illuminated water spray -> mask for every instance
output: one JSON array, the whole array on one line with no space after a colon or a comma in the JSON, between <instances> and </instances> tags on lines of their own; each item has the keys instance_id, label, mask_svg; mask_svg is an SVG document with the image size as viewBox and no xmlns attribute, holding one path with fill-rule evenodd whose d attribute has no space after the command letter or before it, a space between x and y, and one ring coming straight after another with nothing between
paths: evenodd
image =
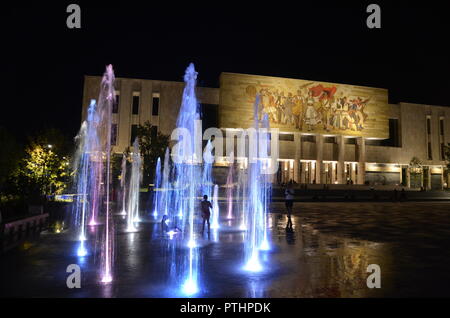
<instances>
[{"instance_id":1,"label":"illuminated water spray","mask_svg":"<svg viewBox=\"0 0 450 318\"><path fill-rule=\"evenodd\" d=\"M178 210L183 213L183 237L188 241L187 245L189 250L185 256L181 266L182 292L187 295L192 295L198 292L199 288L198 266L199 262L198 257L199 249L195 240L194 223L194 217L196 205L201 187L202 174L201 167L197 164L202 155L200 143L200 154L196 156L196 140L201 139L201 125L199 125L199 105L196 97L195 90L197 75L193 64L190 64L186 70L184 78L185 84L182 99L182 103L176 125L179 131L183 133L182 138L183 139L182 146L174 146L174 154L176 159L174 180L177 188L177 194Z\"/></svg>"},{"instance_id":2,"label":"illuminated water spray","mask_svg":"<svg viewBox=\"0 0 450 318\"><path fill-rule=\"evenodd\" d=\"M77 252L78 256L82 257L87 255L87 250L85 245L86 237L86 227L89 211L92 215L91 218L95 219L95 213L97 209L98 195L97 181L99 173L98 169L99 165L96 162L95 152L99 144L97 131L98 117L95 100L92 100L88 109L88 115L86 120L82 125L79 133L76 138L77 144L77 151L75 157L75 182L78 196L75 202L75 213L74 224L76 229L78 229L78 238L80 242Z\"/></svg>"},{"instance_id":3,"label":"illuminated water spray","mask_svg":"<svg viewBox=\"0 0 450 318\"><path fill-rule=\"evenodd\" d=\"M166 148L166 150L164 160L163 174L162 181L162 188L160 204L159 210L162 211L164 215L169 215L170 195L169 189L170 187L169 181L170 167L169 163L170 155L169 148Z\"/></svg>"},{"instance_id":4,"label":"illuminated water spray","mask_svg":"<svg viewBox=\"0 0 450 318\"><path fill-rule=\"evenodd\" d=\"M127 159L125 155L126 154L123 154L121 166L121 178L120 182L122 194L122 210L120 213L120 215L126 215L126 201L127 191L126 187L127 183L126 181Z\"/></svg>"},{"instance_id":5,"label":"illuminated water spray","mask_svg":"<svg viewBox=\"0 0 450 318\"><path fill-rule=\"evenodd\" d=\"M161 195L162 191L160 191L161 183L161 161L160 157L158 157L157 164L155 170L154 185L153 206L153 210L152 214L155 219L159 218L158 217L158 210L161 199Z\"/></svg>"},{"instance_id":6,"label":"illuminated water spray","mask_svg":"<svg viewBox=\"0 0 450 318\"><path fill-rule=\"evenodd\" d=\"M213 208L211 218L212 218L211 225L211 229L217 229L220 227L219 222L219 216L220 214L218 201L219 197L218 192L219 192L219 188L217 184L215 186L214 184L214 189L213 193L212 202Z\"/></svg>"},{"instance_id":7,"label":"illuminated water spray","mask_svg":"<svg viewBox=\"0 0 450 318\"><path fill-rule=\"evenodd\" d=\"M139 197L140 185L142 181L142 160L140 154L139 143L137 137L133 144L133 151L131 157L132 163L128 195L128 203L127 226L127 231L132 232L136 231L136 223L140 222L139 213Z\"/></svg>"},{"instance_id":8,"label":"illuminated water spray","mask_svg":"<svg viewBox=\"0 0 450 318\"><path fill-rule=\"evenodd\" d=\"M230 219L234 218L233 217L233 164L230 164L227 178L226 187L227 200L228 208L227 218Z\"/></svg>"},{"instance_id":9,"label":"illuminated water spray","mask_svg":"<svg viewBox=\"0 0 450 318\"><path fill-rule=\"evenodd\" d=\"M99 111L99 121L100 125L99 130L100 131L99 135L102 141L101 153L102 153L106 160L104 184L105 192L105 222L104 235L101 264L102 268L101 278L101 282L106 283L110 283L113 278L112 274L114 245L114 224L111 216L110 201L111 169L111 136L112 114L113 103L115 102L115 93L114 84L115 78L112 65L108 65L102 79L98 103Z\"/></svg>"},{"instance_id":10,"label":"illuminated water spray","mask_svg":"<svg viewBox=\"0 0 450 318\"><path fill-rule=\"evenodd\" d=\"M239 209L240 220L239 229L243 231L247 229L246 221L247 209L247 186L246 169L243 167L238 169L237 193L238 197L237 202L240 203L238 207Z\"/></svg>"},{"instance_id":11,"label":"illuminated water spray","mask_svg":"<svg viewBox=\"0 0 450 318\"><path fill-rule=\"evenodd\" d=\"M202 195L207 195L209 200L213 199L212 198L212 191L213 187L212 172L213 155L212 154L212 145L210 140L209 140L205 148L203 155L203 163L202 184L201 191Z\"/></svg>"},{"instance_id":12,"label":"illuminated water spray","mask_svg":"<svg viewBox=\"0 0 450 318\"><path fill-rule=\"evenodd\" d=\"M254 111L254 130L249 131L249 157L247 183L248 198L246 208L247 214L246 218L247 232L247 236L245 244L245 253L246 263L244 267L245 270L256 272L263 269L260 258L260 253L261 249L268 249L266 216L270 187L267 186L268 180L268 175L264 173L267 168L265 164L269 152L268 121L266 117L261 124L258 119L259 97L257 95Z\"/></svg>"}]
</instances>

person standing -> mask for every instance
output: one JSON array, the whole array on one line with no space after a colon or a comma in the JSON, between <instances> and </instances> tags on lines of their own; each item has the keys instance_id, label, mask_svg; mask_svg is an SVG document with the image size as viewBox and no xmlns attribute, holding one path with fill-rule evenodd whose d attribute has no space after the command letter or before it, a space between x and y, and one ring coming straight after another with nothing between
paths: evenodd
<instances>
[{"instance_id":1,"label":"person standing","mask_svg":"<svg viewBox=\"0 0 450 318\"><path fill-rule=\"evenodd\" d=\"M291 217L293 205L294 195L294 189L292 188L292 184L289 184L285 190L285 204L287 211L287 215L288 219L287 228L292 228L292 222Z\"/></svg>"},{"instance_id":2,"label":"person standing","mask_svg":"<svg viewBox=\"0 0 450 318\"><path fill-rule=\"evenodd\" d=\"M208 201L208 196L206 195L203 196L203 201L201 201L201 206L203 222L202 229L201 233L204 234L205 222L207 222L208 228L208 233L210 233L210 216L211 214L210 209L212 209L212 205L210 201Z\"/></svg>"}]
</instances>

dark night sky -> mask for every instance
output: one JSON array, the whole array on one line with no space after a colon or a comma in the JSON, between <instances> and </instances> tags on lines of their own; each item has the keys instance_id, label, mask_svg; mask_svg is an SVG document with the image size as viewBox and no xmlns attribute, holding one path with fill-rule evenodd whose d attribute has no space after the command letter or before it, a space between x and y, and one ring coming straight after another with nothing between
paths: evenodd
<instances>
[{"instance_id":1,"label":"dark night sky","mask_svg":"<svg viewBox=\"0 0 450 318\"><path fill-rule=\"evenodd\" d=\"M100 3L80 2L82 17L82 29L67 29L66 24L66 3L50 4L40 1L33 5L22 5L6 9L7 17L3 21L3 47L8 57L2 59L2 72L7 83L4 87L0 124L21 138L44 127L57 127L72 138L80 127L83 75L102 75L106 64L112 63L117 76L180 81L189 62L194 62L199 73L199 85L217 87L219 76L222 71L288 77L389 88L390 103L402 101L440 105L450 105L450 78L449 19L446 8L426 2L427 6L419 7L403 3L396 7L376 1L382 7L382 27L379 31L366 28L366 6L371 2L361 2L355 5L331 5L324 2L295 2L258 2L244 7L243 2L223 2L219 5L183 6L173 3L166 7L155 6L154 1L139 2L121 1L121 6L114 1Z\"/></svg>"}]
</instances>

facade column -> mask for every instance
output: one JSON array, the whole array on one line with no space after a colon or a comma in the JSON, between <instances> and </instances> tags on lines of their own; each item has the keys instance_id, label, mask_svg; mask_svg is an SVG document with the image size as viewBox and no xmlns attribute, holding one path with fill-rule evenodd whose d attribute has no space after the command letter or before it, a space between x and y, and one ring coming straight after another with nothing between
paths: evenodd
<instances>
[{"instance_id":1,"label":"facade column","mask_svg":"<svg viewBox=\"0 0 450 318\"><path fill-rule=\"evenodd\" d=\"M316 184L317 184L323 183L322 177L323 163L323 135L318 134L317 136L316 134L316 163L315 176Z\"/></svg>"},{"instance_id":2,"label":"facade column","mask_svg":"<svg viewBox=\"0 0 450 318\"><path fill-rule=\"evenodd\" d=\"M406 185L409 189L411 186L411 182L410 178L411 179L410 169L408 166L406 169L406 176L407 180Z\"/></svg>"},{"instance_id":3,"label":"facade column","mask_svg":"<svg viewBox=\"0 0 450 318\"><path fill-rule=\"evenodd\" d=\"M300 183L301 183L301 177L300 173L301 171L300 167L301 151L301 134L299 133L294 133L295 155L294 153L294 178L295 182Z\"/></svg>"},{"instance_id":4,"label":"facade column","mask_svg":"<svg viewBox=\"0 0 450 318\"><path fill-rule=\"evenodd\" d=\"M344 164L345 156L345 144L343 135L339 135L335 138L337 139L338 151L337 173L337 180L339 184L343 184L344 182L344 176L345 162Z\"/></svg>"},{"instance_id":5,"label":"facade column","mask_svg":"<svg viewBox=\"0 0 450 318\"><path fill-rule=\"evenodd\" d=\"M357 139L357 148L358 166L358 170L357 181L356 179L357 184L364 184L365 182L365 165L366 157L365 153L366 153L365 145L365 141L364 137L361 137Z\"/></svg>"},{"instance_id":6,"label":"facade column","mask_svg":"<svg viewBox=\"0 0 450 318\"><path fill-rule=\"evenodd\" d=\"M354 163L352 162L350 166L351 167L351 171L350 176L351 176L351 180L353 183L354 184L358 184L358 181L355 179L357 178L356 171L356 163Z\"/></svg>"},{"instance_id":7,"label":"facade column","mask_svg":"<svg viewBox=\"0 0 450 318\"><path fill-rule=\"evenodd\" d=\"M424 185L424 186L427 190L431 190L431 167L428 167L427 172L427 184Z\"/></svg>"}]
</instances>

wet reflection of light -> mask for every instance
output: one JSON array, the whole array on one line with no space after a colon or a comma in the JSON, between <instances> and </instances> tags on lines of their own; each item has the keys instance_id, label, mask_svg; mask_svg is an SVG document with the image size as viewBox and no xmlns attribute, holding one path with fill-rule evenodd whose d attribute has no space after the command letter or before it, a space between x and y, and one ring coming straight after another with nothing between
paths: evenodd
<instances>
[{"instance_id":1,"label":"wet reflection of light","mask_svg":"<svg viewBox=\"0 0 450 318\"><path fill-rule=\"evenodd\" d=\"M263 239L265 240L261 243L260 248L260 250L265 251L266 251L270 250L270 246L268 241L267 239Z\"/></svg>"},{"instance_id":2,"label":"wet reflection of light","mask_svg":"<svg viewBox=\"0 0 450 318\"><path fill-rule=\"evenodd\" d=\"M196 294L198 291L198 287L196 283L193 279L189 278L188 278L184 284L182 290L185 295L190 296Z\"/></svg>"},{"instance_id":3,"label":"wet reflection of light","mask_svg":"<svg viewBox=\"0 0 450 318\"><path fill-rule=\"evenodd\" d=\"M217 229L213 229L215 230L212 230L212 238L213 242L219 242L219 231Z\"/></svg>"},{"instance_id":4,"label":"wet reflection of light","mask_svg":"<svg viewBox=\"0 0 450 318\"><path fill-rule=\"evenodd\" d=\"M255 252L244 267L245 272L246 271L253 272L259 272L263 270L263 268L259 260L258 254L259 253Z\"/></svg>"},{"instance_id":5,"label":"wet reflection of light","mask_svg":"<svg viewBox=\"0 0 450 318\"><path fill-rule=\"evenodd\" d=\"M80 241L80 244L78 249L77 252L78 257L85 257L87 255L87 251L84 244L85 241Z\"/></svg>"},{"instance_id":6,"label":"wet reflection of light","mask_svg":"<svg viewBox=\"0 0 450 318\"><path fill-rule=\"evenodd\" d=\"M253 298L261 298L265 296L263 294L264 290L262 284L258 281L251 281L249 282L248 291L248 297Z\"/></svg>"}]
</instances>

